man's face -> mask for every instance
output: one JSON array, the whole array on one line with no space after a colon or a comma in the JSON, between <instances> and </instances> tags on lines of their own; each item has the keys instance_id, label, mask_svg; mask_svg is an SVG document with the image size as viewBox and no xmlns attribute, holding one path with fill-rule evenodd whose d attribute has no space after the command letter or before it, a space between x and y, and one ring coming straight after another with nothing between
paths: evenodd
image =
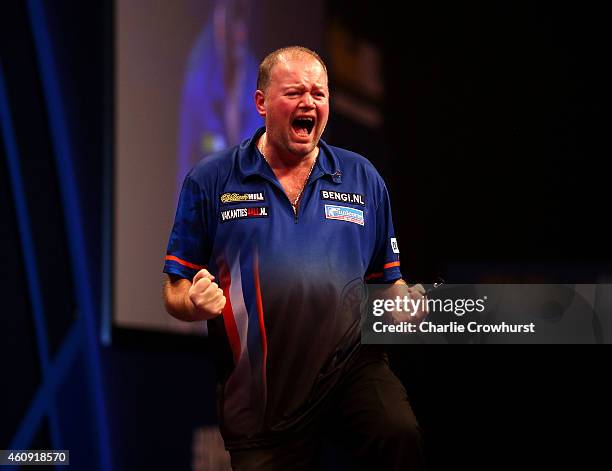
<instances>
[{"instance_id":1,"label":"man's face","mask_svg":"<svg viewBox=\"0 0 612 471\"><path fill-rule=\"evenodd\" d=\"M281 152L304 158L315 149L328 121L329 111L329 96L327 76L321 64L313 56L303 54L298 56L289 58L281 57L279 62L272 68L270 82L266 90L256 92L256 102L259 113L265 118L267 137L267 141Z\"/></svg>"}]
</instances>

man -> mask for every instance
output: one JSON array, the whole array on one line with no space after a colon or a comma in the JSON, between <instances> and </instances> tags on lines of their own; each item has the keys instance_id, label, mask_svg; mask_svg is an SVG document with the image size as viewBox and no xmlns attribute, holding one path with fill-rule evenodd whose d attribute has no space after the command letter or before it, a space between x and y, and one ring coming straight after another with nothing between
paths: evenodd
<instances>
[{"instance_id":1,"label":"man","mask_svg":"<svg viewBox=\"0 0 612 471\"><path fill-rule=\"evenodd\" d=\"M254 104L266 123L249 141L200 162L185 179L163 270L171 277L165 288L166 309L175 317L187 321L207 319L221 371L219 415L221 430L235 469L317 469L317 455L326 440L335 439L364 469L417 469L422 459L419 430L402 385L389 369L385 354L377 347L360 345L359 316L351 301L366 281L392 283L414 295L419 294L401 281L399 251L394 237L390 205L384 182L370 163L358 154L330 146L320 139L329 116L329 93L326 67L316 52L295 46L272 52L260 65Z\"/></svg>"}]
</instances>

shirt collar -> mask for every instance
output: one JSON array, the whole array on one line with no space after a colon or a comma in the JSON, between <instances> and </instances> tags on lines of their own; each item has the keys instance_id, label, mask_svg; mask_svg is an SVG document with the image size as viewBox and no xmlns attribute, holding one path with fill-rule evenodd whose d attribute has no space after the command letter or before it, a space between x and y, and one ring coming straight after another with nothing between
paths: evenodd
<instances>
[{"instance_id":1,"label":"shirt collar","mask_svg":"<svg viewBox=\"0 0 612 471\"><path fill-rule=\"evenodd\" d=\"M256 145L258 139L265 131L265 127L261 127L254 133L253 137L244 141L238 148L238 166L242 181L253 175L270 176L270 171ZM311 178L317 178L321 176L326 176L335 183L341 183L342 174L336 153L321 139L319 143L320 150L316 165Z\"/></svg>"}]
</instances>

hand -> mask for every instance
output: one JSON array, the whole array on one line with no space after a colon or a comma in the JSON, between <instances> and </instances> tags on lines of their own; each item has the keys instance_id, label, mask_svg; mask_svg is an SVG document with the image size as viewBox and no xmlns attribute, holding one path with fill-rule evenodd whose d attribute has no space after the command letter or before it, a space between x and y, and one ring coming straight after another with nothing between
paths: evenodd
<instances>
[{"instance_id":1,"label":"hand","mask_svg":"<svg viewBox=\"0 0 612 471\"><path fill-rule=\"evenodd\" d=\"M214 281L215 277L209 273L206 269L202 269L193 277L192 285L189 289L187 295L187 302L190 306L190 310L194 316L199 320L207 320L221 315L226 302L223 292Z\"/></svg>"},{"instance_id":2,"label":"hand","mask_svg":"<svg viewBox=\"0 0 612 471\"><path fill-rule=\"evenodd\" d=\"M413 317L413 322L421 322L429 313L427 303L426 291L422 284L417 284L407 289L412 299L419 300L420 298L419 308Z\"/></svg>"},{"instance_id":3,"label":"hand","mask_svg":"<svg viewBox=\"0 0 612 471\"><path fill-rule=\"evenodd\" d=\"M411 307L417 306L415 310L407 313L403 312L393 312L393 319L397 322L405 322L420 323L429 313L427 306L426 290L421 284L417 284L411 287L406 285Z\"/></svg>"}]
</instances>

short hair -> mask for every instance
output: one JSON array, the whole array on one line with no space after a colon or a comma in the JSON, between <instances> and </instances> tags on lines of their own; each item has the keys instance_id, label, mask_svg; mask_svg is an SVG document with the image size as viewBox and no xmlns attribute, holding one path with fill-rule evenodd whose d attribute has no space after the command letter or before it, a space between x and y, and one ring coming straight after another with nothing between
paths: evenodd
<instances>
[{"instance_id":1,"label":"short hair","mask_svg":"<svg viewBox=\"0 0 612 471\"><path fill-rule=\"evenodd\" d=\"M294 58L303 55L309 55L318 61L321 65L326 75L327 75L327 68L321 57L314 51L302 46L290 46L275 50L266 56L260 64L257 81L257 89L262 91L266 89L270 83L272 68L278 64L281 55L285 55Z\"/></svg>"}]
</instances>

